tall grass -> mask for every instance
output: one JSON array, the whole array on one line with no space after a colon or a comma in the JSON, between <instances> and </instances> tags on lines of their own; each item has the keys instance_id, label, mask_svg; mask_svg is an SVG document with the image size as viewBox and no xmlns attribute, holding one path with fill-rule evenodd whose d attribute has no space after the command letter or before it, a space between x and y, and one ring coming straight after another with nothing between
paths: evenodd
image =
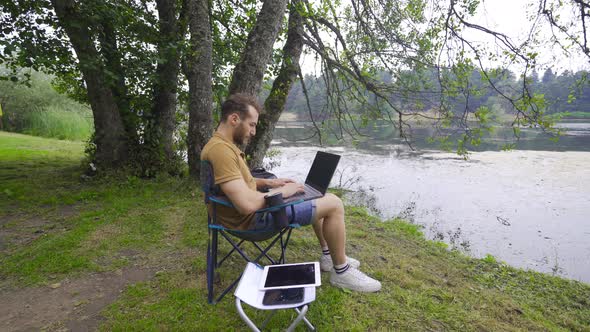
<instances>
[{"instance_id":1,"label":"tall grass","mask_svg":"<svg viewBox=\"0 0 590 332\"><path fill-rule=\"evenodd\" d=\"M43 73L27 69L21 69L21 71L31 73L31 79L27 85L22 82L0 81L0 100L3 110L3 130L51 138L80 141L88 139L93 131L92 113L88 105L79 103L55 90L52 84L54 77ZM0 72L7 70L0 66Z\"/></svg>"},{"instance_id":2,"label":"tall grass","mask_svg":"<svg viewBox=\"0 0 590 332\"><path fill-rule=\"evenodd\" d=\"M93 123L91 114L81 114L77 112L69 111L63 109L55 105L51 105L44 108L38 108L34 111L28 112L23 115L23 133L35 136L39 136L67 140L80 141L87 140L93 132Z\"/></svg>"}]
</instances>

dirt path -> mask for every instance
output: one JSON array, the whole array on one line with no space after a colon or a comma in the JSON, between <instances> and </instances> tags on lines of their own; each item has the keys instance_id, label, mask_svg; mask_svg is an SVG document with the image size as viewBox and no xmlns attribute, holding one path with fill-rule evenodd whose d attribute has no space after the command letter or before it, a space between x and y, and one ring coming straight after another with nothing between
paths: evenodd
<instances>
[{"instance_id":1,"label":"dirt path","mask_svg":"<svg viewBox=\"0 0 590 332\"><path fill-rule=\"evenodd\" d=\"M166 214L163 223L166 229L163 237L169 246L148 252L144 250L124 249L113 254L119 259L125 259L130 265L115 271L85 274L79 277L54 281L48 285L16 289L0 275L0 332L19 331L95 331L104 319L100 313L109 305L117 301L124 289L129 285L149 280L158 272L185 266L187 257L194 257L195 253L190 250L180 250L171 244L179 242L186 210L177 209ZM26 246L42 237L68 232L72 226L69 220L79 214L80 207L67 205L39 214L24 214L17 211L7 215L0 214L0 255L6 255ZM99 238L96 242L102 241L101 236L116 236L118 229L113 233L101 233L109 230L108 225L95 231ZM109 257L105 257L104 266L109 266ZM100 259L96 263L101 265Z\"/></svg>"},{"instance_id":2,"label":"dirt path","mask_svg":"<svg viewBox=\"0 0 590 332\"><path fill-rule=\"evenodd\" d=\"M92 274L75 280L67 280L47 286L8 291L0 295L0 331L36 331L40 330L55 331L94 331L100 324L102 320L100 313L105 307L116 300L127 285L148 280L154 276L156 270L139 267L129 267L113 272Z\"/></svg>"},{"instance_id":3,"label":"dirt path","mask_svg":"<svg viewBox=\"0 0 590 332\"><path fill-rule=\"evenodd\" d=\"M25 215L18 213L4 215L0 215L0 254L8 252L12 247L21 247L26 245L45 235L67 231L65 220L78 214L78 210L75 206L68 205L60 207L54 211L46 213L44 216L34 215Z\"/></svg>"}]
</instances>

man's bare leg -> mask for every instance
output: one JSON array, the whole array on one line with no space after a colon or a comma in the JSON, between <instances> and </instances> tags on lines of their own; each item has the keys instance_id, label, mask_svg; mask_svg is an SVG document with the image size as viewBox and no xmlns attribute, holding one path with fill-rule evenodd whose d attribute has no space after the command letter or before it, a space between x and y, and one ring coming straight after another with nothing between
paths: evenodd
<instances>
[{"instance_id":1,"label":"man's bare leg","mask_svg":"<svg viewBox=\"0 0 590 332\"><path fill-rule=\"evenodd\" d=\"M375 292L381 290L381 283L365 274L349 263L345 254L345 247L346 239L344 219L344 207L342 201L336 196L332 194L328 194L316 201L316 215L313 226L320 243L323 246L328 245L334 268L330 270L330 283L337 287L364 292ZM359 262L355 260L358 267Z\"/></svg>"},{"instance_id":2,"label":"man's bare leg","mask_svg":"<svg viewBox=\"0 0 590 332\"><path fill-rule=\"evenodd\" d=\"M313 221L312 222L312 226L322 248L327 246L327 243L323 235L323 219L317 219Z\"/></svg>"},{"instance_id":3,"label":"man's bare leg","mask_svg":"<svg viewBox=\"0 0 590 332\"><path fill-rule=\"evenodd\" d=\"M346 233L344 221L344 207L340 198L332 194L328 193L323 197L316 200L316 214L313 223L314 230L321 246L328 246L334 265L340 265L346 263L345 245L346 241Z\"/></svg>"}]
</instances>

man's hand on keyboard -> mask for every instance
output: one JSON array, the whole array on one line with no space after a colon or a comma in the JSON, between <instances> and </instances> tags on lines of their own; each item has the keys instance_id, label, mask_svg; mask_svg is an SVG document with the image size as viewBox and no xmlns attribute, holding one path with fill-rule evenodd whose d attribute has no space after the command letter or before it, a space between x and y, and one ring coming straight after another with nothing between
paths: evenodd
<instances>
[{"instance_id":1,"label":"man's hand on keyboard","mask_svg":"<svg viewBox=\"0 0 590 332\"><path fill-rule=\"evenodd\" d=\"M280 187L279 191L282 192L284 198L287 198L296 194L297 193L301 193L305 192L304 185L300 183L291 182L285 184L281 187Z\"/></svg>"},{"instance_id":2,"label":"man's hand on keyboard","mask_svg":"<svg viewBox=\"0 0 590 332\"><path fill-rule=\"evenodd\" d=\"M281 187L288 183L292 183L296 182L291 179L283 178L279 178L277 179L272 179L268 180L267 184L270 188L274 188Z\"/></svg>"}]
</instances>

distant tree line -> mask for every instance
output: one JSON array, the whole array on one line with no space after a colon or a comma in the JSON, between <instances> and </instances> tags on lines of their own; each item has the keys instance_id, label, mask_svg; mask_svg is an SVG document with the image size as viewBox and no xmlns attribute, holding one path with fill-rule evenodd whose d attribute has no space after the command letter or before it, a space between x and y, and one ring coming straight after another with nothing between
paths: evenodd
<instances>
[{"instance_id":1,"label":"distant tree line","mask_svg":"<svg viewBox=\"0 0 590 332\"><path fill-rule=\"evenodd\" d=\"M586 82L588 74L585 70L574 72L568 70L556 75L550 67L540 75L535 71L526 79L532 93L543 98L545 104L544 111L547 115L558 114L566 118L575 118L576 114L587 113L590 117L590 85ZM482 107L488 108L494 118L501 121L511 119L516 112L513 106L495 90L489 86L479 70L473 70L469 80L470 89L468 94L460 94L449 97L452 113L461 114L467 108L468 113L474 113ZM387 96L393 104L408 112L435 112L439 106L441 90L436 71L432 70L419 72L406 71L399 85L415 85L414 91L409 90L402 93L393 92ZM313 119L321 121L327 118L328 114L327 110L329 102L325 79L306 74L303 86L299 80L294 85L288 97L285 108L287 112L295 113L301 121ZM523 78L517 76L509 70L496 69L489 71L497 87L506 94L518 93L523 85ZM350 101L346 104L352 114L361 115L366 111L360 108L368 106ZM372 92L367 92L366 96L372 107L390 107L379 103ZM382 72L378 74L384 82L391 83L396 80L388 72ZM305 84L309 101L309 108L303 88Z\"/></svg>"}]
</instances>

